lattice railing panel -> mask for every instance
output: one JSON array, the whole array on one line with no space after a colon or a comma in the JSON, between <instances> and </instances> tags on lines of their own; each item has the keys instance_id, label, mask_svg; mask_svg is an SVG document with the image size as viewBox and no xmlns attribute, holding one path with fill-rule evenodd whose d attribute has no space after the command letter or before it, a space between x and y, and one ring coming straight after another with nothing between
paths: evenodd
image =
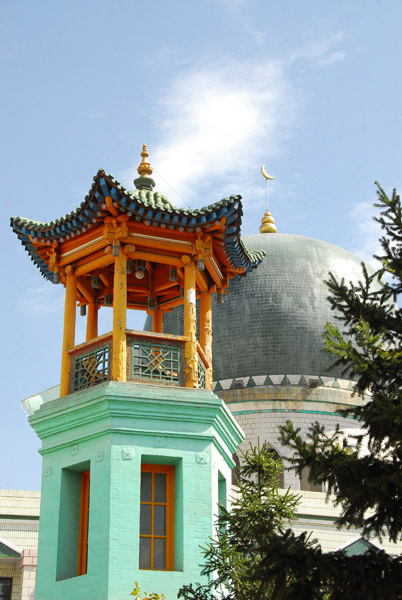
<instances>
[{"instance_id":1,"label":"lattice railing panel","mask_svg":"<svg viewBox=\"0 0 402 600\"><path fill-rule=\"evenodd\" d=\"M109 346L105 346L97 349L84 355L74 358L73 391L81 390L105 381L109 380Z\"/></svg>"},{"instance_id":2,"label":"lattice railing panel","mask_svg":"<svg viewBox=\"0 0 402 600\"><path fill-rule=\"evenodd\" d=\"M162 345L137 341L132 343L132 376L135 378L140 378L180 383L180 370L181 348L176 346Z\"/></svg>"},{"instance_id":3,"label":"lattice railing panel","mask_svg":"<svg viewBox=\"0 0 402 600\"><path fill-rule=\"evenodd\" d=\"M205 389L206 387L206 370L204 364L202 360L198 359L198 388Z\"/></svg>"}]
</instances>

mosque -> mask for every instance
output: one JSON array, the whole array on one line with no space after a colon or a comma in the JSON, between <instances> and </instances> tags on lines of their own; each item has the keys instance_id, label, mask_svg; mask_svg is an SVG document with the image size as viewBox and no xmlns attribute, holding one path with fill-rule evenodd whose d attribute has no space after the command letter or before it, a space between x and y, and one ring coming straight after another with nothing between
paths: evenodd
<instances>
[{"instance_id":1,"label":"mosque","mask_svg":"<svg viewBox=\"0 0 402 600\"><path fill-rule=\"evenodd\" d=\"M353 396L353 383L323 350L324 323L334 320L324 285L329 273L356 283L361 277L361 260L333 244L302 236L277 233L272 215L266 210L259 234L241 237L242 206L240 196L233 196L198 210L178 209L155 190L145 145L134 191L128 191L111 176L99 170L85 200L74 212L47 224L13 216L11 226L43 276L66 287L65 315L60 385L23 401L30 423L42 441L43 472L41 493L0 490L0 598L10 600L128 599L136 580L144 590L158 592L173 600L184 583L200 581L201 547L214 533L214 516L230 495L232 473L238 459L238 447L268 443L279 457L287 458L289 450L278 442L278 427L289 419L305 434L310 424L318 420L330 432L339 424L346 434L359 428L355 420L342 418L339 411L360 401ZM396 554L395 545L362 539L358 530L340 530L336 527L339 510L326 500L325 489L310 482L306 471L299 478L292 470L284 470L281 485L301 493L295 531L310 531L326 551L344 548L346 553L364 553L371 544ZM143 310L148 314L144 332L126 329L127 309ZM76 306L87 320L86 342L75 345ZM113 310L113 332L98 332L98 311Z\"/></svg>"}]
</instances>

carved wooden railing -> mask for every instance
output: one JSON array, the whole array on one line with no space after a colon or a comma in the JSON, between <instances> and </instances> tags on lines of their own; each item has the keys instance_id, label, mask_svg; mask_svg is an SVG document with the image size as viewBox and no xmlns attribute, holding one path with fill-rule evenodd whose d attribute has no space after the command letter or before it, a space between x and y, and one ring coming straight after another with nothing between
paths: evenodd
<instances>
[{"instance_id":1,"label":"carved wooden railing","mask_svg":"<svg viewBox=\"0 0 402 600\"><path fill-rule=\"evenodd\" d=\"M126 381L144 381L171 385L186 386L186 370L184 346L186 340L185 336L180 336L140 331L126 330L127 363L126 368ZM79 345L69 351L71 363L69 393L85 389L98 384L112 379L111 370L113 351L112 333L109 333ZM209 365L198 343L198 388L206 388L206 373Z\"/></svg>"}]
</instances>

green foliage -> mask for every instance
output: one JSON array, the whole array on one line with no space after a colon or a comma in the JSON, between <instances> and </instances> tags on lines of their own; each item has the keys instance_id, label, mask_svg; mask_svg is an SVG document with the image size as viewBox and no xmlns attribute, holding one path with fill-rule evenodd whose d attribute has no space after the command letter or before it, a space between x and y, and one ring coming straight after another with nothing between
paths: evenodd
<instances>
[{"instance_id":1,"label":"green foliage","mask_svg":"<svg viewBox=\"0 0 402 600\"><path fill-rule=\"evenodd\" d=\"M313 543L305 534L296 537L289 527L290 521L294 518L299 496L279 489L279 477L282 466L281 461L276 461L273 457L272 450L265 446L261 448L252 448L242 455L242 463L239 469L238 491L232 501L232 505L229 511L222 506L217 521L217 536L205 550L206 563L201 573L211 578L209 585L185 586L179 591L179 596L188 600L209 600L214 597L223 600L247 600L251 598L270 599L310 598L311 584L309 573L313 574L314 551L312 547ZM303 560L305 548L311 548L311 553ZM305 590L305 597L299 594ZM316 598L324 598L323 594ZM284 596L282 590L286 591Z\"/></svg>"},{"instance_id":2,"label":"green foliage","mask_svg":"<svg viewBox=\"0 0 402 600\"><path fill-rule=\"evenodd\" d=\"M141 589L138 582L135 582L135 587L133 591L132 591L130 595L135 596L136 596L136 600L166 600L165 596L162 594L158 594L154 592L152 592L148 594L147 592L143 592L143 598L141 598Z\"/></svg>"},{"instance_id":3,"label":"green foliage","mask_svg":"<svg viewBox=\"0 0 402 600\"><path fill-rule=\"evenodd\" d=\"M371 276L364 268L364 280L358 284L339 282L331 275L328 284L331 304L346 328L346 337L333 325L328 323L324 337L327 350L337 357L336 364L342 364L357 377L355 393L360 399L346 414L359 421L367 434L368 453L361 453L362 437L358 437L353 441L343 440L340 431L329 437L318 423L311 427L307 440L303 440L290 423L282 429L282 441L297 451L295 462L299 472L303 466L308 466L315 481L325 481L329 492L333 492L342 508L341 524L363 528L363 534L387 535L392 542L401 539L402 521L402 312L395 303L402 290L402 230L400 197L394 191L390 199L378 185L378 201L376 205L382 210L378 220L386 234L380 239L383 253L377 258L382 266ZM374 511L370 516L367 511Z\"/></svg>"},{"instance_id":4,"label":"green foliage","mask_svg":"<svg viewBox=\"0 0 402 600\"><path fill-rule=\"evenodd\" d=\"M299 473L303 467L308 467L314 482L326 482L328 492L334 494L337 502L342 508L341 525L361 528L364 535L386 536L394 543L402 538L402 312L396 303L402 291L402 212L400 198L394 191L390 199L377 183L380 215L377 219L385 234L380 238L382 253L375 257L380 263L379 269L371 275L363 265L363 279L358 285L342 280L338 282L331 273L327 283L330 293L329 300L336 313L335 317L343 323L343 334L334 324L327 324L324 338L327 351L336 357L336 364L340 364L356 378L355 393L356 405L342 413L359 421L365 436L359 434L353 439L346 439L339 430L329 436L317 422L310 428L307 439L302 439L300 432L289 422L281 430L281 441L295 451L293 463ZM388 584L393 581L390 592L392 598L402 598L402 584L393 578L399 573L401 558L381 557L370 554L360 558L366 569L366 580L377 598L387 597L383 588L384 578L378 568L389 573ZM353 573L350 564L345 563L346 574ZM379 567L378 560L385 564Z\"/></svg>"},{"instance_id":5,"label":"green foliage","mask_svg":"<svg viewBox=\"0 0 402 600\"><path fill-rule=\"evenodd\" d=\"M340 525L361 528L364 535L375 534L397 541L401 539L402 525L402 312L395 303L402 292L402 210L399 196L394 192L390 199L378 185L378 204L382 215L377 219L384 231L381 243L380 269L371 275L363 265L363 281L356 285L343 280L339 282L331 275L328 284L330 302L343 326L343 335L335 325L328 324L325 333L325 346L357 381L355 388L356 406L344 412L344 416L359 420L363 433L350 440L338 429L330 436L318 422L311 427L305 440L289 421L281 430L281 441L295 451L293 466L300 473L304 467L309 467L311 479L317 483L325 482L329 492L333 493L342 510ZM266 600L400 600L402 596L402 556L391 557L382 551L374 550L360 556L348 556L342 551L323 553L321 548L304 534L296 536L287 525L294 515L298 499L293 494L278 492L278 466L266 448L251 450L244 455L240 470L239 493L234 500L231 512L222 509L218 522L218 536L205 551L206 562L202 574L210 576L210 585L184 586L178 595L186 600Z\"/></svg>"}]
</instances>

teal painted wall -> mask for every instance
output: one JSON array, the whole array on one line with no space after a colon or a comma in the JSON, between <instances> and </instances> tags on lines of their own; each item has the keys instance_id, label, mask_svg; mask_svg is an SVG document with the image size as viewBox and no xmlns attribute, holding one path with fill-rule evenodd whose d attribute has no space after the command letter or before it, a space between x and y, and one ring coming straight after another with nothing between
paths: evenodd
<instances>
[{"instance_id":1,"label":"teal painted wall","mask_svg":"<svg viewBox=\"0 0 402 600\"><path fill-rule=\"evenodd\" d=\"M212 535L222 477L226 478L229 490L232 463L231 456L242 439L242 432L221 400L210 391L131 383L110 382L42 405L29 420L43 442L43 476L36 595L36 600L103 600L128 599L137 580L143 590L164 593L168 600L176 598L178 589L185 583L200 581L201 548ZM171 464L175 466L175 571L153 571L139 570L139 515L141 462ZM71 573L76 541L74 530L77 512L74 497L77 476L90 465L91 475L87 574L78 577ZM61 490L68 491L68 498L61 497Z\"/></svg>"}]
</instances>

